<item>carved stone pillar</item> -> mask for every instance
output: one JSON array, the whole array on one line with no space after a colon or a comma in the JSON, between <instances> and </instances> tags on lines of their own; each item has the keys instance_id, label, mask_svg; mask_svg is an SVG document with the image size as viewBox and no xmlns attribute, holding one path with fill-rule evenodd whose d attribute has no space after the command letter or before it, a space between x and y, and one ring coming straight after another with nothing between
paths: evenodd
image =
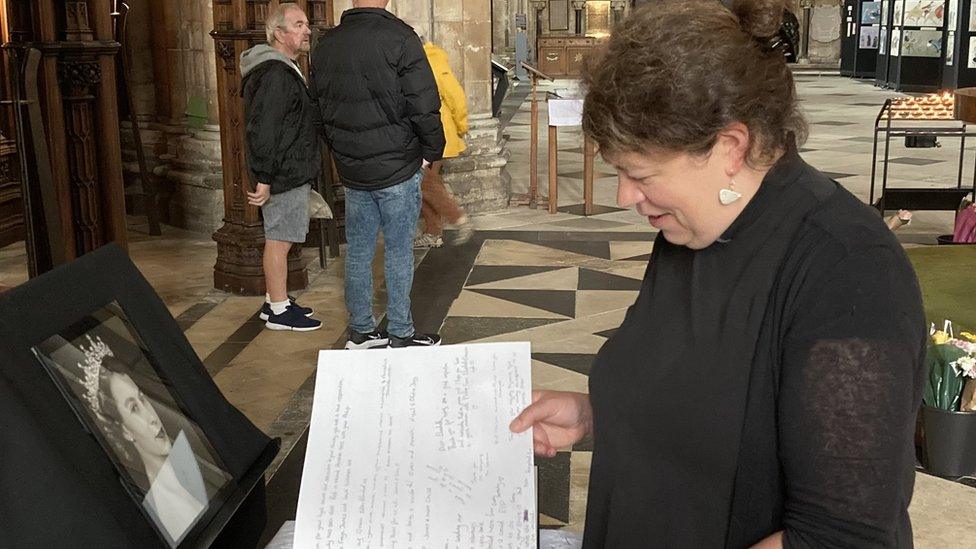
<instances>
[{"instance_id":1,"label":"carved stone pillar","mask_svg":"<svg viewBox=\"0 0 976 549\"><path fill-rule=\"evenodd\" d=\"M531 50L528 57L535 60L534 63L538 65L538 50L539 38L543 33L545 26L543 22L543 14L548 8L548 2L545 0L529 0L532 8L529 13L532 15L533 24L531 26L529 33L529 42Z\"/></svg>"},{"instance_id":2,"label":"carved stone pillar","mask_svg":"<svg viewBox=\"0 0 976 549\"><path fill-rule=\"evenodd\" d=\"M615 27L622 21L627 5L626 0L611 0L611 9L613 18L612 23L613 27Z\"/></svg>"},{"instance_id":3,"label":"carved stone pillar","mask_svg":"<svg viewBox=\"0 0 976 549\"><path fill-rule=\"evenodd\" d=\"M574 11L574 26L576 35L581 36L584 34L584 11L586 8L586 0L572 0L571 5Z\"/></svg>"},{"instance_id":4,"label":"carved stone pillar","mask_svg":"<svg viewBox=\"0 0 976 549\"><path fill-rule=\"evenodd\" d=\"M244 109L241 95L240 54L247 49L266 40L264 26L266 16L277 4L277 0L213 0L214 30L211 34L215 42L221 144L224 209L224 224L213 235L219 249L214 277L215 288L243 295L259 295L265 292L262 259L264 240L263 228L258 209L247 204L245 192L253 187L246 164L244 137ZM293 246L288 259L288 290L302 289L308 285L308 278L300 246ZM331 10L331 3L324 0L306 0L297 2L310 17L310 21L320 26L327 21L327 15Z\"/></svg>"},{"instance_id":5,"label":"carved stone pillar","mask_svg":"<svg viewBox=\"0 0 976 549\"><path fill-rule=\"evenodd\" d=\"M454 0L400 0L389 8L420 32L429 25L428 38L447 52L452 69L466 92L469 116L469 130L465 138L467 150L461 157L444 161L444 181L449 185L462 206L472 213L496 211L507 206L510 192L510 177L505 169L509 154L500 133L497 119L491 117L491 84L490 61L492 37L491 0L473 0L462 2Z\"/></svg>"}]
</instances>

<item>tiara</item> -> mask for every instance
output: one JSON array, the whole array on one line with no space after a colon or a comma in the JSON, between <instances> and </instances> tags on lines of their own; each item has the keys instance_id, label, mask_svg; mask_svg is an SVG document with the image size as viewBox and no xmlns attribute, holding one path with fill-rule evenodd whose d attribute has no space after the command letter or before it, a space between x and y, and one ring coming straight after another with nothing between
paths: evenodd
<instances>
[{"instance_id":1,"label":"tiara","mask_svg":"<svg viewBox=\"0 0 976 549\"><path fill-rule=\"evenodd\" d=\"M85 364L78 363L84 372L85 377L84 382L85 391L84 398L94 413L100 413L99 398L98 399L99 387L99 380L102 361L106 356L115 357L110 348L98 336L93 340L90 335L85 335L90 344L90 348L86 350L84 344L79 346L85 355Z\"/></svg>"}]
</instances>

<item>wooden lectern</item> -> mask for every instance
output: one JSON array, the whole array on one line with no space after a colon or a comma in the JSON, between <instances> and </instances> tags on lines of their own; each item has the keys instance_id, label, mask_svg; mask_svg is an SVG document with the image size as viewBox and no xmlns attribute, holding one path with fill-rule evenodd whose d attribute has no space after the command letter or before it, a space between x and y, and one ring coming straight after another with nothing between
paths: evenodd
<instances>
[{"instance_id":1,"label":"wooden lectern","mask_svg":"<svg viewBox=\"0 0 976 549\"><path fill-rule=\"evenodd\" d=\"M537 87L539 79L553 81L553 78L522 61L522 66L530 76L532 89L531 94L531 124L530 155L530 185L528 194L513 196L509 204L519 206L526 205L531 208L546 207L548 200L544 199L540 200L538 196L538 107Z\"/></svg>"}]
</instances>

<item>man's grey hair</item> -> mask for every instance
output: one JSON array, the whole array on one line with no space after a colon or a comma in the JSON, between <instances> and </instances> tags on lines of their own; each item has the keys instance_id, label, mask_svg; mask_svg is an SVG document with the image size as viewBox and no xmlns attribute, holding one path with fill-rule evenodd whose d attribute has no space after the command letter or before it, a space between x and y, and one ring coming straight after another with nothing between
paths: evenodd
<instances>
[{"instance_id":1,"label":"man's grey hair","mask_svg":"<svg viewBox=\"0 0 976 549\"><path fill-rule=\"evenodd\" d=\"M285 18L289 10L294 9L302 10L298 3L290 2L283 2L278 5L276 9L269 13L266 19L265 25L267 44L273 46L276 41L275 32L276 29L284 27L285 22Z\"/></svg>"}]
</instances>

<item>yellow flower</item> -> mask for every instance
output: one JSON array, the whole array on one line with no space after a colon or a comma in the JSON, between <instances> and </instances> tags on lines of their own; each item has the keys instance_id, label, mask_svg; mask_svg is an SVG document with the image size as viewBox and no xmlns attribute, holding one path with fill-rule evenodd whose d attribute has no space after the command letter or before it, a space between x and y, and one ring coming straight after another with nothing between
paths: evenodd
<instances>
[{"instance_id":1,"label":"yellow flower","mask_svg":"<svg viewBox=\"0 0 976 549\"><path fill-rule=\"evenodd\" d=\"M950 338L946 332L942 331L937 331L932 334L932 339L934 344L938 345L945 344Z\"/></svg>"},{"instance_id":2,"label":"yellow flower","mask_svg":"<svg viewBox=\"0 0 976 549\"><path fill-rule=\"evenodd\" d=\"M960 336L972 342L976 342L976 334L975 334L963 331L965 332L961 332Z\"/></svg>"}]
</instances>

